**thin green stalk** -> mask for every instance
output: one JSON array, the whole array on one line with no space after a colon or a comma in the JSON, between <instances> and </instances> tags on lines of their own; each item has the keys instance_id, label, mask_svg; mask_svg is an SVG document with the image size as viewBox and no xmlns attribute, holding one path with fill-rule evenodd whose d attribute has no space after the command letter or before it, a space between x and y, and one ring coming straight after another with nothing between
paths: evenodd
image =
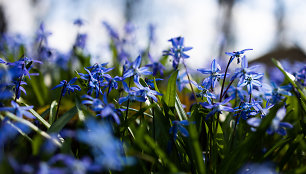
<instances>
[{"instance_id":1,"label":"thin green stalk","mask_svg":"<svg viewBox=\"0 0 306 174\"><path fill-rule=\"evenodd\" d=\"M65 87L66 87L66 83L65 83L61 90L60 98L59 99L56 113L55 118L58 119L58 114L61 101Z\"/></svg>"},{"instance_id":2,"label":"thin green stalk","mask_svg":"<svg viewBox=\"0 0 306 174\"><path fill-rule=\"evenodd\" d=\"M127 108L126 112L125 121L127 121L128 115L129 106L130 102L130 99L128 99L127 104ZM131 77L130 77L128 86L130 89L131 81L131 80L133 76Z\"/></svg>"},{"instance_id":3,"label":"thin green stalk","mask_svg":"<svg viewBox=\"0 0 306 174\"><path fill-rule=\"evenodd\" d=\"M45 138L51 140L56 146L61 147L62 145L59 141L54 138L52 138L49 134L44 131L43 131L36 126L32 123L29 121L22 118L18 117L15 115L9 112L6 112L6 116L13 120L24 124L28 126L33 130Z\"/></svg>"},{"instance_id":4,"label":"thin green stalk","mask_svg":"<svg viewBox=\"0 0 306 174\"><path fill-rule=\"evenodd\" d=\"M153 119L152 117L153 121L153 136L155 142L156 140L156 128L155 117L154 106L152 109L152 113ZM151 99L151 103L154 103L154 101L155 100Z\"/></svg>"},{"instance_id":5,"label":"thin green stalk","mask_svg":"<svg viewBox=\"0 0 306 174\"><path fill-rule=\"evenodd\" d=\"M198 103L197 98L192 85L191 82L190 77L188 72L187 67L184 61L183 63L185 68L189 83L190 86L195 99L196 103Z\"/></svg>"},{"instance_id":6,"label":"thin green stalk","mask_svg":"<svg viewBox=\"0 0 306 174\"><path fill-rule=\"evenodd\" d=\"M228 69L232 59L232 58L231 56L228 62L227 67L226 67L224 76L221 89L220 93L220 97L219 102L223 101L222 100L222 96L225 83L225 81Z\"/></svg>"}]
</instances>

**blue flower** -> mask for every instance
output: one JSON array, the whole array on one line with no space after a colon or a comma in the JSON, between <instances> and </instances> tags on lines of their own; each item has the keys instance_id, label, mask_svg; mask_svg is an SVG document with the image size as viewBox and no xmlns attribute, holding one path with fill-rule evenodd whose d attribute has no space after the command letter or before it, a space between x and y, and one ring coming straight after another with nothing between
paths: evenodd
<instances>
[{"instance_id":1,"label":"blue flower","mask_svg":"<svg viewBox=\"0 0 306 174\"><path fill-rule=\"evenodd\" d=\"M239 107L234 108L236 113L237 112L239 113L234 115L235 116L239 116L238 121L237 119L238 123L240 119L243 118L245 120L246 120L252 116L254 116L258 114L259 113L255 110L254 109L254 102L249 103L247 102L242 102Z\"/></svg>"},{"instance_id":2,"label":"blue flower","mask_svg":"<svg viewBox=\"0 0 306 174\"><path fill-rule=\"evenodd\" d=\"M142 75L151 75L152 73L153 72L149 71L149 67L142 67L140 68L141 61L141 57L140 54L132 64L132 67L123 74L123 78L127 78L133 76L134 76L134 82L137 83L139 82L139 76Z\"/></svg>"},{"instance_id":3,"label":"blue flower","mask_svg":"<svg viewBox=\"0 0 306 174\"><path fill-rule=\"evenodd\" d=\"M145 78L145 81L147 84L151 89L155 89L154 83L154 79L151 79L151 80L147 78ZM164 79L156 78L155 81L157 81L155 82L160 81Z\"/></svg>"},{"instance_id":4,"label":"blue flower","mask_svg":"<svg viewBox=\"0 0 306 174\"><path fill-rule=\"evenodd\" d=\"M105 88L107 87L109 88L109 92L111 92L112 89L118 89L118 83L119 81L123 81L123 78L118 76L114 76L116 77L111 78L113 77L105 77L106 81L107 82L104 82L102 86L105 86Z\"/></svg>"},{"instance_id":5,"label":"blue flower","mask_svg":"<svg viewBox=\"0 0 306 174\"><path fill-rule=\"evenodd\" d=\"M89 157L85 157L81 159L77 159L69 155L63 154L57 154L51 158L48 162L46 167L48 168L48 171L52 171L56 173L65 173L80 174L90 172L98 172L102 169L101 168L99 165L95 164L91 161ZM65 165L64 166L59 168L60 167L52 167L53 164L55 166L60 162ZM43 168L40 169L41 173Z\"/></svg>"},{"instance_id":6,"label":"blue flower","mask_svg":"<svg viewBox=\"0 0 306 174\"><path fill-rule=\"evenodd\" d=\"M74 20L73 24L79 27L83 26L85 23L83 19L79 18L78 18Z\"/></svg>"},{"instance_id":7,"label":"blue flower","mask_svg":"<svg viewBox=\"0 0 306 174\"><path fill-rule=\"evenodd\" d=\"M156 76L158 72L159 72L161 76L163 76L163 72L165 69L165 68L160 62L156 61L155 62L149 53L149 58L152 63L145 66L148 67L152 68L153 72L153 76Z\"/></svg>"},{"instance_id":8,"label":"blue flower","mask_svg":"<svg viewBox=\"0 0 306 174\"><path fill-rule=\"evenodd\" d=\"M237 64L241 63L240 62L240 59L241 55L245 53L245 51L254 50L252 49L244 49L244 50L233 52L226 52L224 53L232 57L230 59L230 63L231 62L235 59L233 58L237 58Z\"/></svg>"},{"instance_id":9,"label":"blue flower","mask_svg":"<svg viewBox=\"0 0 306 174\"><path fill-rule=\"evenodd\" d=\"M27 85L27 83L21 80L17 81L13 81L14 86L14 90L18 92L15 93L16 97L16 99L19 99L21 95L21 90L26 96L26 90L20 85Z\"/></svg>"},{"instance_id":10,"label":"blue flower","mask_svg":"<svg viewBox=\"0 0 306 174\"><path fill-rule=\"evenodd\" d=\"M244 78L240 78L240 80L238 84L238 87L242 87L247 85L248 93L251 94L252 92L253 86L261 87L262 85L260 81L263 76L263 74L246 74Z\"/></svg>"},{"instance_id":11,"label":"blue flower","mask_svg":"<svg viewBox=\"0 0 306 174\"><path fill-rule=\"evenodd\" d=\"M119 36L118 32L113 29L110 24L105 21L102 22L102 23L105 27L107 30L109 34L112 38L113 39L119 40Z\"/></svg>"},{"instance_id":12,"label":"blue flower","mask_svg":"<svg viewBox=\"0 0 306 174\"><path fill-rule=\"evenodd\" d=\"M276 83L272 82L271 81L271 86L270 86L266 84L264 86L265 96L266 96L270 99L272 104L276 104L277 103L283 99L286 97L284 96L291 96L290 89L291 91L292 87L291 85L282 86L278 86Z\"/></svg>"},{"instance_id":13,"label":"blue flower","mask_svg":"<svg viewBox=\"0 0 306 174\"><path fill-rule=\"evenodd\" d=\"M152 90L148 87L143 87L140 83L136 83L136 86L140 89L135 89L133 86L132 89L134 89L138 94L138 95L143 97L147 99L148 97L152 98L155 102L158 102L158 100L155 95L159 95L162 96L162 94L156 91Z\"/></svg>"},{"instance_id":14,"label":"blue flower","mask_svg":"<svg viewBox=\"0 0 306 174\"><path fill-rule=\"evenodd\" d=\"M206 119L207 119L212 116L216 113L220 113L221 115L222 111L233 112L234 112L234 109L232 107L226 106L224 105L227 104L232 98L228 97L230 98L228 98L221 102L213 103L215 104L205 103L200 103L202 106L208 109L212 109L212 111L207 114Z\"/></svg>"},{"instance_id":15,"label":"blue flower","mask_svg":"<svg viewBox=\"0 0 306 174\"><path fill-rule=\"evenodd\" d=\"M247 95L247 92L240 87L238 87L230 86L227 92L228 92L230 97L235 98L236 98L237 95L239 97L241 101L243 101L245 96Z\"/></svg>"},{"instance_id":16,"label":"blue flower","mask_svg":"<svg viewBox=\"0 0 306 174\"><path fill-rule=\"evenodd\" d=\"M216 84L216 82L220 80L220 78L224 77L224 73L222 74L218 73L221 71L221 67L220 66L216 61L215 59L214 59L211 64L211 69L201 68L203 69L198 69L196 70L202 73L202 74L206 74L210 75L209 78L209 83L212 88L214 88Z\"/></svg>"},{"instance_id":17,"label":"blue flower","mask_svg":"<svg viewBox=\"0 0 306 174\"><path fill-rule=\"evenodd\" d=\"M87 38L87 34L78 34L76 38L74 46L81 49L84 49L86 45Z\"/></svg>"},{"instance_id":18,"label":"blue flower","mask_svg":"<svg viewBox=\"0 0 306 174\"><path fill-rule=\"evenodd\" d=\"M99 114L97 114L97 116L101 116L103 118L109 117L113 118L114 121L118 124L120 124L120 120L119 116L121 113L119 109L116 109L114 105L108 103L106 95L103 95L103 102L99 99L98 98L94 98L88 95L81 96L89 100L83 100L82 103L83 104L91 105L92 110Z\"/></svg>"},{"instance_id":19,"label":"blue flower","mask_svg":"<svg viewBox=\"0 0 306 174\"><path fill-rule=\"evenodd\" d=\"M114 136L111 128L109 124L101 123L92 119L86 120L86 129L77 131L77 137L80 141L85 143L89 146L93 156L94 156L94 160L95 164L100 165L103 170L121 170L125 163L126 158L124 157L122 149L123 149L121 141Z\"/></svg>"},{"instance_id":20,"label":"blue flower","mask_svg":"<svg viewBox=\"0 0 306 174\"><path fill-rule=\"evenodd\" d=\"M268 162L266 162L261 164L253 163L249 163L245 165L239 170L237 174L278 174L278 173L275 168L273 164Z\"/></svg>"},{"instance_id":21,"label":"blue flower","mask_svg":"<svg viewBox=\"0 0 306 174\"><path fill-rule=\"evenodd\" d=\"M256 70L258 67L258 65L252 66L253 67L248 67L248 62L245 56L242 57L241 68L238 68L236 69L234 74L232 78L230 79L232 80L236 78L237 77L241 78L245 78L245 75L248 74L256 74Z\"/></svg>"},{"instance_id":22,"label":"blue flower","mask_svg":"<svg viewBox=\"0 0 306 174\"><path fill-rule=\"evenodd\" d=\"M204 83L204 87L203 85L201 86L196 83L197 82L191 81L200 91L200 93L197 93L197 97L199 97L203 100L205 97L210 105L211 103L212 105L212 99L216 99L216 95L212 93L209 91L209 87Z\"/></svg>"},{"instance_id":23,"label":"blue flower","mask_svg":"<svg viewBox=\"0 0 306 174\"><path fill-rule=\"evenodd\" d=\"M98 94L102 94L101 88L103 84L102 81L103 83L103 77L99 76L94 76L88 69L84 68L87 72L88 74L79 73L79 74L81 77L81 79L83 79L87 81L88 83L88 89L87 94L91 95L93 91L94 90L95 90L96 96L97 97L100 95Z\"/></svg>"},{"instance_id":24,"label":"blue flower","mask_svg":"<svg viewBox=\"0 0 306 174\"><path fill-rule=\"evenodd\" d=\"M146 98L145 97L140 95L139 90L138 88L129 88L127 84L123 81L123 85L124 89L128 94L127 96L119 98L118 103L121 104L129 100L131 101L135 101L144 102L146 101Z\"/></svg>"},{"instance_id":25,"label":"blue flower","mask_svg":"<svg viewBox=\"0 0 306 174\"><path fill-rule=\"evenodd\" d=\"M188 74L186 72L182 74L177 77L176 84L178 88L179 91L181 92L186 86L189 82L188 80L184 80L184 77Z\"/></svg>"},{"instance_id":26,"label":"blue flower","mask_svg":"<svg viewBox=\"0 0 306 174\"><path fill-rule=\"evenodd\" d=\"M294 73L295 76L297 80L301 85L305 87L306 85L306 65L303 65L305 66L298 71L299 72Z\"/></svg>"},{"instance_id":27,"label":"blue flower","mask_svg":"<svg viewBox=\"0 0 306 174\"><path fill-rule=\"evenodd\" d=\"M15 101L11 101L11 103L12 107L2 107L1 106L0 111L7 111L12 113L19 117L22 117L23 115L29 118L33 119L37 118L33 116L32 113L31 113L27 111L33 108L33 106L19 106Z\"/></svg>"},{"instance_id":28,"label":"blue flower","mask_svg":"<svg viewBox=\"0 0 306 174\"><path fill-rule=\"evenodd\" d=\"M66 80L62 80L59 85L56 85L56 86L52 88L52 90L56 88L62 87L62 96L66 96L65 95L68 90L69 95L71 93L69 92L74 92L74 90L76 90L80 91L82 89L77 85L72 85L77 79L77 77L72 78L68 83Z\"/></svg>"},{"instance_id":29,"label":"blue flower","mask_svg":"<svg viewBox=\"0 0 306 174\"><path fill-rule=\"evenodd\" d=\"M283 106L283 108L279 109L276 114L275 118L273 119L271 124L267 130L267 133L270 134L277 133L280 135L284 136L287 134L286 129L289 128L293 128L293 127L290 123L286 122L281 122L286 115L286 110ZM249 125L255 128L259 127L262 120L262 119L255 117L248 119L247 122ZM255 130L257 129L252 129Z\"/></svg>"},{"instance_id":30,"label":"blue flower","mask_svg":"<svg viewBox=\"0 0 306 174\"><path fill-rule=\"evenodd\" d=\"M187 130L184 126L188 126L189 124L188 120L183 120L181 121L172 121L173 126L169 129L169 133L174 136L174 140L178 139L177 138L177 135L179 131L184 137L188 137L189 135L188 131Z\"/></svg>"},{"instance_id":31,"label":"blue flower","mask_svg":"<svg viewBox=\"0 0 306 174\"><path fill-rule=\"evenodd\" d=\"M39 30L37 32L36 41L39 42L44 42L46 45L48 42L48 38L52 33L48 31L45 30L45 26L44 23L41 23L39 27Z\"/></svg>"},{"instance_id":32,"label":"blue flower","mask_svg":"<svg viewBox=\"0 0 306 174\"><path fill-rule=\"evenodd\" d=\"M170 49L166 51L165 50L163 55L169 55L173 57L173 68L177 69L179 63L181 58L185 59L191 57L184 53L184 52L188 51L192 49L192 47L185 47L184 44L184 37L177 37L169 40L172 44L172 48L170 48Z\"/></svg>"}]
</instances>

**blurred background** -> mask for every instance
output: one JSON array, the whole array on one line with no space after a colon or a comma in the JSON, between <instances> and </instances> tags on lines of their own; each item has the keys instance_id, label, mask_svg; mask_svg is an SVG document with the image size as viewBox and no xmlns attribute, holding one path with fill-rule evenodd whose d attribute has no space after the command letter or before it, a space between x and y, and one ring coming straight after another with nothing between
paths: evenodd
<instances>
[{"instance_id":1,"label":"blurred background","mask_svg":"<svg viewBox=\"0 0 306 174\"><path fill-rule=\"evenodd\" d=\"M267 64L272 57L283 59L305 61L306 39L306 0L300 0L191 0L90 0L0 0L0 33L7 32L21 35L24 40L32 40L42 21L52 34L49 38L49 46L64 52L68 52L72 45L79 30L88 34L87 47L88 52L99 62L105 62L111 55L109 48L109 38L106 30L101 21L106 21L120 33L128 25L134 32L135 42L133 50L136 57L141 49L148 43L148 37L150 30L154 29L154 43L151 47L151 53L153 57L160 57L163 50L169 48L170 44L167 40L173 37L181 36L185 37L185 46L193 46L193 50L187 53L192 57L187 62L195 68L206 66L210 60L215 58L220 59L226 58L225 51L235 51L250 48L255 49L247 54L249 59ZM84 19L85 25L80 29L73 25L73 21L78 18Z\"/></svg>"}]
</instances>

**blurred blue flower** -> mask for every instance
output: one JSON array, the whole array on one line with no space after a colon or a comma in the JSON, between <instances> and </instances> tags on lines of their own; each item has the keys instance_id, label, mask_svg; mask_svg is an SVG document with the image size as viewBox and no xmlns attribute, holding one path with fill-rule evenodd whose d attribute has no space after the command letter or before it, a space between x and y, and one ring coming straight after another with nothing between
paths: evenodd
<instances>
[{"instance_id":1,"label":"blurred blue flower","mask_svg":"<svg viewBox=\"0 0 306 174\"><path fill-rule=\"evenodd\" d=\"M48 31L46 31L44 23L41 23L39 27L39 29L36 34L36 41L41 43L44 42L42 43L48 44L48 38L52 33Z\"/></svg>"},{"instance_id":2,"label":"blurred blue flower","mask_svg":"<svg viewBox=\"0 0 306 174\"><path fill-rule=\"evenodd\" d=\"M242 101L243 101L245 97L245 95L246 97L248 93L240 87L230 86L227 92L228 94L229 92L229 96L233 98L236 98L238 96L241 102Z\"/></svg>"},{"instance_id":3,"label":"blurred blue flower","mask_svg":"<svg viewBox=\"0 0 306 174\"><path fill-rule=\"evenodd\" d=\"M306 87L306 65L304 65L304 67L300 69L300 70L295 73L294 74L297 80L302 86Z\"/></svg>"},{"instance_id":4,"label":"blurred blue flower","mask_svg":"<svg viewBox=\"0 0 306 174\"><path fill-rule=\"evenodd\" d=\"M182 74L177 77L176 84L178 88L179 91L181 92L186 86L189 82L189 81L184 79L184 77L188 74L186 72Z\"/></svg>"},{"instance_id":5,"label":"blurred blue flower","mask_svg":"<svg viewBox=\"0 0 306 174\"><path fill-rule=\"evenodd\" d=\"M69 92L74 92L74 90L76 90L80 91L82 89L77 85L71 85L76 82L77 78L77 77L72 78L68 83L66 80L63 80L60 82L61 83L52 88L52 90L56 88L62 87L62 94L60 95L65 96L65 95L68 90L69 95L71 93Z\"/></svg>"},{"instance_id":6,"label":"blurred blue flower","mask_svg":"<svg viewBox=\"0 0 306 174\"><path fill-rule=\"evenodd\" d=\"M164 73L162 72L166 69L165 68L160 62L156 61L154 61L150 54L148 55L151 62L152 63L145 66L148 67L152 68L153 74L153 76L156 76L158 72L159 72L162 77Z\"/></svg>"},{"instance_id":7,"label":"blurred blue flower","mask_svg":"<svg viewBox=\"0 0 306 174\"><path fill-rule=\"evenodd\" d=\"M268 99L270 99L272 104L275 104L279 102L287 96L291 96L292 95L290 91L292 88L292 86L291 85L279 86L275 83L273 82L271 82L271 86L270 86L267 84L263 85L264 89L265 95Z\"/></svg>"},{"instance_id":8,"label":"blurred blue flower","mask_svg":"<svg viewBox=\"0 0 306 174\"><path fill-rule=\"evenodd\" d=\"M189 134L187 130L184 126L188 126L190 123L189 124L188 120L176 121L177 120L173 121L172 122L173 126L169 129L169 134L173 135L175 141L177 139L178 133L179 131L184 137L188 137L189 135Z\"/></svg>"},{"instance_id":9,"label":"blurred blue flower","mask_svg":"<svg viewBox=\"0 0 306 174\"><path fill-rule=\"evenodd\" d=\"M84 100L83 99L82 104L91 105L92 110L99 114L96 115L98 116L101 116L103 118L110 117L118 124L120 124L120 120L119 116L121 113L119 109L116 109L114 105L110 103L110 104L108 103L106 95L104 93L103 98L103 103L100 99L91 97L92 96L86 95L82 96L82 98L85 98L89 100Z\"/></svg>"},{"instance_id":10,"label":"blurred blue flower","mask_svg":"<svg viewBox=\"0 0 306 174\"><path fill-rule=\"evenodd\" d=\"M81 159L77 159L74 157L64 154L57 154L51 158L46 164L48 165L48 171L53 171L57 173L59 172L62 173L81 174L84 174L90 172L98 172L102 169L101 168L99 165L92 163L91 159L87 157L85 157ZM59 163L61 163L65 165L62 167L51 167L53 166L57 166L55 165Z\"/></svg>"},{"instance_id":11,"label":"blurred blue flower","mask_svg":"<svg viewBox=\"0 0 306 174\"><path fill-rule=\"evenodd\" d=\"M261 164L253 163L249 163L243 166L238 172L238 174L278 174L278 173L275 168L273 164L268 162L266 162Z\"/></svg>"},{"instance_id":12,"label":"blurred blue flower","mask_svg":"<svg viewBox=\"0 0 306 174\"><path fill-rule=\"evenodd\" d=\"M121 170L125 164L126 159L123 154L122 144L120 140L116 138L113 134L112 129L109 124L101 123L92 119L86 120L86 129L77 131L77 139L82 142L83 142L89 146L91 150L94 157L94 163L101 166L103 170Z\"/></svg>"},{"instance_id":13,"label":"blurred blue flower","mask_svg":"<svg viewBox=\"0 0 306 174\"><path fill-rule=\"evenodd\" d=\"M83 34L79 33L76 38L74 45L74 47L81 48L79 49L84 49L86 45L87 38L87 34Z\"/></svg>"},{"instance_id":14,"label":"blurred blue flower","mask_svg":"<svg viewBox=\"0 0 306 174\"><path fill-rule=\"evenodd\" d=\"M284 118L286 115L286 111L285 107L283 107L277 111L276 115L272 121L272 122L268 129L267 128L267 133L270 134L277 133L280 135L284 136L287 134L286 129L289 128L293 128L293 127L290 123L286 122L281 122ZM259 127L262 120L263 119L261 119L257 117L255 117L248 119L247 122L249 125L255 128Z\"/></svg>"},{"instance_id":15,"label":"blurred blue flower","mask_svg":"<svg viewBox=\"0 0 306 174\"><path fill-rule=\"evenodd\" d=\"M163 52L163 55L168 55L173 57L173 68L176 69L177 69L181 58L185 59L191 57L184 53L187 51L191 50L193 48L191 47L185 47L184 44L184 37L175 37L177 38L172 38L169 40L172 44L172 48Z\"/></svg>"},{"instance_id":16,"label":"blurred blue flower","mask_svg":"<svg viewBox=\"0 0 306 174\"><path fill-rule=\"evenodd\" d=\"M79 27L83 26L85 23L85 21L83 19L79 18L78 18L74 20L73 24Z\"/></svg>"},{"instance_id":17,"label":"blurred blue flower","mask_svg":"<svg viewBox=\"0 0 306 174\"><path fill-rule=\"evenodd\" d=\"M21 80L17 81L13 81L14 89L16 91L15 96L16 94L16 99L19 99L21 95L21 90L26 96L26 90L20 85L27 85L27 83Z\"/></svg>"},{"instance_id":18,"label":"blurred blue flower","mask_svg":"<svg viewBox=\"0 0 306 174\"><path fill-rule=\"evenodd\" d=\"M102 23L107 30L109 34L112 38L112 39L119 40L119 36L118 32L113 29L110 24L105 21L102 22Z\"/></svg>"},{"instance_id":19,"label":"blurred blue flower","mask_svg":"<svg viewBox=\"0 0 306 174\"><path fill-rule=\"evenodd\" d=\"M33 106L19 106L16 102L12 100L11 103L12 107L0 107L0 111L7 111L12 113L19 117L22 117L23 115L29 118L33 119L37 118L33 116L32 113L31 113L27 111L33 108Z\"/></svg>"}]
</instances>

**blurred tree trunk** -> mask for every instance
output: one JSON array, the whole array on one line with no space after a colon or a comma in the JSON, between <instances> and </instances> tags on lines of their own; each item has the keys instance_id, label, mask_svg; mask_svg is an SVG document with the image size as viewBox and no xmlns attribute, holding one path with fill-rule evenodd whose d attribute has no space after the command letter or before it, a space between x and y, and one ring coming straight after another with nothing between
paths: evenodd
<instances>
[{"instance_id":1,"label":"blurred tree trunk","mask_svg":"<svg viewBox=\"0 0 306 174\"><path fill-rule=\"evenodd\" d=\"M7 30L7 23L4 11L2 6L0 4L0 31L1 37Z\"/></svg>"}]
</instances>

